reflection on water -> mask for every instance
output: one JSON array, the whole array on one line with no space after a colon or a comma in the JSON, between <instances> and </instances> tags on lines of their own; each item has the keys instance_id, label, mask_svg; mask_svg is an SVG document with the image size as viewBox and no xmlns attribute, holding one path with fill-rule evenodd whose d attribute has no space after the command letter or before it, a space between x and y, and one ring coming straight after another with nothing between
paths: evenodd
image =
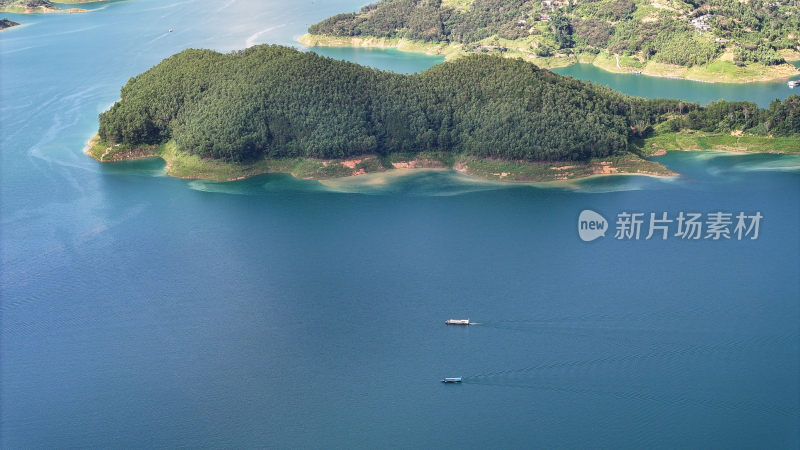
<instances>
[{"instance_id":1,"label":"reflection on water","mask_svg":"<svg viewBox=\"0 0 800 450\"><path fill-rule=\"evenodd\" d=\"M163 159L155 157L128 161L112 162L99 164L104 173L115 175L140 176L151 177L162 176L166 176L166 165Z\"/></svg>"}]
</instances>

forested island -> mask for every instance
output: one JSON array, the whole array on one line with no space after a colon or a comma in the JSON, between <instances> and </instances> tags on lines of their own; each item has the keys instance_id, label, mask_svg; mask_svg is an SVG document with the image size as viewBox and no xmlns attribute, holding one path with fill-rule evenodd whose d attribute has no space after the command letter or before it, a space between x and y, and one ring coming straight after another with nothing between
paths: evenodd
<instances>
[{"instance_id":1,"label":"forested island","mask_svg":"<svg viewBox=\"0 0 800 450\"><path fill-rule=\"evenodd\" d=\"M78 8L60 9L52 2L48 0L0 0L0 12L6 12L22 14L49 13L64 13L85 12L89 10ZM65 4L76 4L102 2L107 0L60 0L56 3Z\"/></svg>"},{"instance_id":2,"label":"forested island","mask_svg":"<svg viewBox=\"0 0 800 450\"><path fill-rule=\"evenodd\" d=\"M749 102L716 102L707 106L666 99L652 100L628 96L601 86L558 75L522 60L478 54L443 63L418 74L406 75L377 70L281 46L261 45L223 55L211 50L184 50L132 79L121 89L121 99L99 117L99 132L86 152L101 162L156 156L164 157L173 176L226 180L272 172L284 172L306 178L340 177L399 168L453 168L464 173L509 181L540 181L572 178L596 174L628 173L674 175L664 167L642 158L659 150L693 146L692 139L701 148L719 145L731 149L743 138L757 151L796 151L800 129L800 97L795 95L764 110Z\"/></svg>"},{"instance_id":3,"label":"forested island","mask_svg":"<svg viewBox=\"0 0 800 450\"><path fill-rule=\"evenodd\" d=\"M544 67L557 67L579 62L589 62L610 71L683 78L712 82L748 82L785 78L796 74L796 69L786 60L800 60L800 11L796 0L777 2L761 0L581 0L384 0L363 7L358 13L339 14L312 26L300 40L307 45L397 47L403 50L443 54L451 58L474 52L485 52L524 58Z\"/></svg>"}]
</instances>

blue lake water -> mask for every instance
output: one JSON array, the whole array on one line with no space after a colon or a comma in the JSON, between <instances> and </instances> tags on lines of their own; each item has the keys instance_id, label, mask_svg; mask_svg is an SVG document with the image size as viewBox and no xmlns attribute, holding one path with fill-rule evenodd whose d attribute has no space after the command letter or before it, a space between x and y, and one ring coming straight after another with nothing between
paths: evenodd
<instances>
[{"instance_id":1,"label":"blue lake water","mask_svg":"<svg viewBox=\"0 0 800 450\"><path fill-rule=\"evenodd\" d=\"M114 102L124 81L183 48L204 47L228 51L259 43L292 44L308 25L334 13L358 9L359 1L132 1L113 2L85 15L7 16L25 25L0 36L0 448L84 447L463 448L797 448L800 444L800 260L800 157L674 152L657 159L683 176L665 179L630 176L598 178L551 186L500 185L466 178L447 171L423 171L401 177L383 175L318 183L275 174L227 184L165 178L162 162L150 160L101 166L80 152L96 130L97 114ZM619 212L759 212L764 216L758 240L614 240L613 234L588 244L578 239L576 219L582 209L593 209L612 221ZM437 58L377 51L321 49L325 55L412 73L439 62ZM742 85L730 95L757 100L790 94L788 88L753 97L756 90ZM445 327L444 319L467 317L480 324L465 328ZM674 90L692 101L704 101L705 89ZM465 376L462 385L442 385L443 376Z\"/></svg>"}]
</instances>

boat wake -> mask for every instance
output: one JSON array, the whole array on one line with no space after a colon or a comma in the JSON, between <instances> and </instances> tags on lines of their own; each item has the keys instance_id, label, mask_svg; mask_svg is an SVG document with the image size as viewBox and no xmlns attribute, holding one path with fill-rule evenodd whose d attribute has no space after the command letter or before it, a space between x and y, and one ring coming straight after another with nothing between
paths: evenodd
<instances>
[{"instance_id":1,"label":"boat wake","mask_svg":"<svg viewBox=\"0 0 800 450\"><path fill-rule=\"evenodd\" d=\"M566 370L573 371L583 369L595 369L605 366L619 366L627 364L641 364L648 361L660 361L660 365L667 361L681 361L691 357L706 357L710 355L726 354L732 351L750 350L765 351L791 351L798 337L794 332L776 335L752 335L711 344L695 344L689 345L658 343L650 343L660 347L646 352L625 355L600 357L580 360L546 362L531 366L521 368L475 374L463 378L474 381L504 376L535 373L550 370ZM669 349L661 349L666 346L673 347Z\"/></svg>"},{"instance_id":2,"label":"boat wake","mask_svg":"<svg viewBox=\"0 0 800 450\"><path fill-rule=\"evenodd\" d=\"M764 392L752 389L747 385L725 387L708 381L708 373L716 373L728 379L727 373L737 373L742 370L740 352L760 354L769 351L787 352L787 358L796 347L797 336L794 332L781 335L748 336L735 340L712 344L674 345L670 348L665 344L638 353L563 361L547 361L525 367L471 374L461 377L464 384L532 389L581 394L606 395L624 399L653 401L663 403L673 403L679 406L703 406L733 410L742 409L767 411L795 417L800 414L797 404L782 399L769 402L763 400Z\"/></svg>"},{"instance_id":3,"label":"boat wake","mask_svg":"<svg viewBox=\"0 0 800 450\"><path fill-rule=\"evenodd\" d=\"M685 389L677 393L660 391L655 383L651 386L637 386L635 390L625 389L617 389L614 385L592 384L586 383L585 387L576 386L574 382L559 383L530 380L478 380L463 376L461 384L466 384L496 387L528 389L561 393L584 395L599 395L612 397L623 400L629 400L671 404L683 408L689 409L700 406L731 411L740 411L745 410L775 413L788 417L800 417L800 409L787 405L782 405L757 399L740 399L741 392L724 392L693 389Z\"/></svg>"},{"instance_id":4,"label":"boat wake","mask_svg":"<svg viewBox=\"0 0 800 450\"><path fill-rule=\"evenodd\" d=\"M248 37L245 42L245 47L248 48L253 46L259 43L259 38L263 35L280 28L285 27L285 23L280 25L276 25L257 32Z\"/></svg>"}]
</instances>

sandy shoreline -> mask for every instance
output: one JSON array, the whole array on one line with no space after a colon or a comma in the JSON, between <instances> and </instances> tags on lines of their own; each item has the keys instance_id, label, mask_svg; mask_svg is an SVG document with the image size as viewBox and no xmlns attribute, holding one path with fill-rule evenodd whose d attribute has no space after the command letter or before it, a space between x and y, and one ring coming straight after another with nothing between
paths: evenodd
<instances>
[{"instance_id":1,"label":"sandy shoreline","mask_svg":"<svg viewBox=\"0 0 800 450\"><path fill-rule=\"evenodd\" d=\"M102 163L108 163L157 158L164 160L166 174L177 178L214 181L236 181L271 173L285 173L299 179L318 180L348 179L380 174L408 174L420 171L452 171L476 179L504 184L518 184L559 182L600 176L633 175L671 177L678 175L657 163L632 156L604 158L585 162L536 162L483 159L466 156L456 156L449 164L427 154L406 158L395 155L392 161L382 160L375 154L345 159L321 159L305 158L262 160L246 164L237 164L214 160L205 160L177 150L173 144L135 148L129 148L101 143L95 135L87 143L83 150L85 154Z\"/></svg>"},{"instance_id":2,"label":"sandy shoreline","mask_svg":"<svg viewBox=\"0 0 800 450\"><path fill-rule=\"evenodd\" d=\"M568 186L578 181L603 177L626 176L641 176L664 179L681 177L681 173L673 172L656 162L642 159L636 161L630 156L603 158L587 162L529 162L482 159L460 156L450 165L424 157L394 161L391 168L380 167L376 170L366 170L358 165L366 161L374 161L375 155L339 160L306 159L296 160L264 160L249 166L244 166L212 160L201 160L203 164L225 166L236 171L232 176L217 176L214 171L203 172L203 168L189 167L190 172L186 172L185 154L175 155L173 151L162 152L155 146L138 149L123 150L110 159L98 159L92 151L99 144L96 136L87 142L83 152L101 163L123 162L158 158L165 162L165 174L175 178L219 182L239 181L267 174L287 174L297 179L314 180L325 185L354 184L380 184L406 176L427 172L451 172L468 178L477 183L488 183L500 186L517 185ZM516 172L494 172L471 168L470 164L477 163L482 164L517 164L523 169L545 167L553 171L548 175L526 178L523 170ZM651 156L664 156L670 151L697 152L737 155L762 153L738 150L679 149L659 151ZM343 175L328 176L322 172L303 172L296 169L305 163L312 163L323 169L338 166L347 170ZM648 164L659 171L637 169L639 164ZM623 161L634 161L634 166L626 167ZM793 154L780 152L776 154Z\"/></svg>"}]
</instances>

